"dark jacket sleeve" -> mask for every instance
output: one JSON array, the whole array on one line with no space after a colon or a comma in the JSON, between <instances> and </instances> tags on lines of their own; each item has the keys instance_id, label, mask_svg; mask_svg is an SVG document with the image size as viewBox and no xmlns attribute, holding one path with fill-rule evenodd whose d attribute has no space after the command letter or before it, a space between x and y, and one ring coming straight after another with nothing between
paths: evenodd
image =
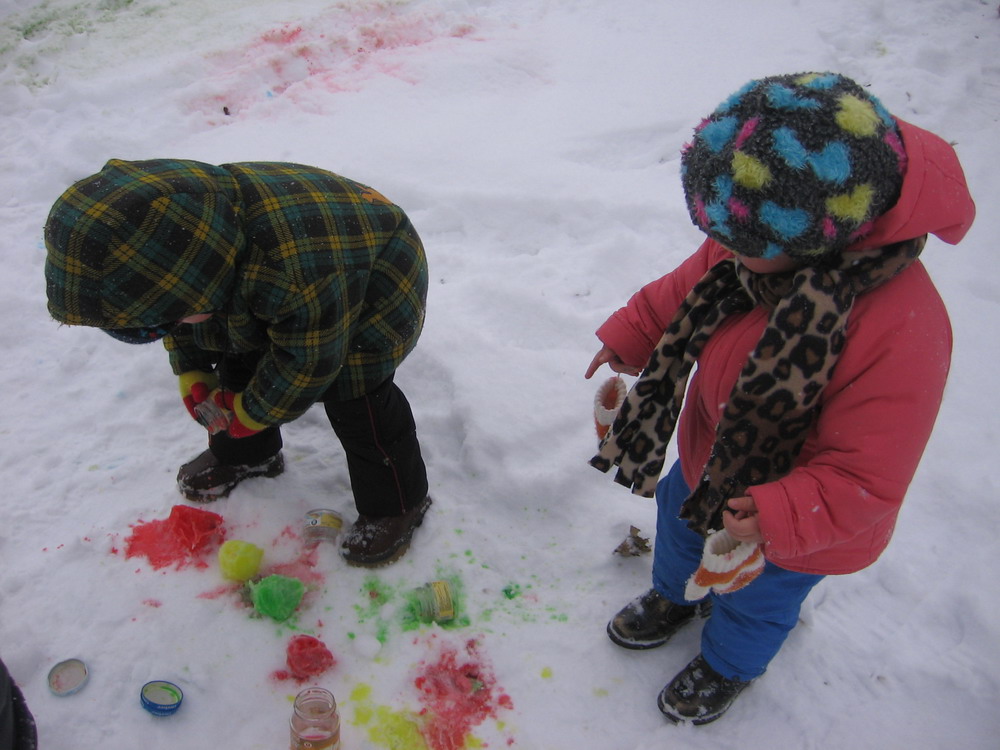
<instances>
[{"instance_id":1,"label":"dark jacket sleeve","mask_svg":"<svg viewBox=\"0 0 1000 750\"><path fill-rule=\"evenodd\" d=\"M164 339L164 346L168 353L170 365L175 375L179 375L194 370L208 372L212 371L217 361L217 354L199 348L195 342L192 332L192 327L188 325L182 325Z\"/></svg>"},{"instance_id":2,"label":"dark jacket sleeve","mask_svg":"<svg viewBox=\"0 0 1000 750\"><path fill-rule=\"evenodd\" d=\"M37 732L34 719L20 690L10 677L5 665L0 660L0 748L14 750L37 750Z\"/></svg>"},{"instance_id":3,"label":"dark jacket sleeve","mask_svg":"<svg viewBox=\"0 0 1000 750\"><path fill-rule=\"evenodd\" d=\"M322 279L303 289L290 290L267 327L269 343L243 396L243 405L250 417L262 424L275 425L296 419L321 397L337 377L346 360L351 337L350 317L345 307L346 294L341 287L343 280L335 275Z\"/></svg>"},{"instance_id":4,"label":"dark jacket sleeve","mask_svg":"<svg viewBox=\"0 0 1000 750\"><path fill-rule=\"evenodd\" d=\"M627 364L643 368L677 310L691 289L715 263L728 255L726 250L709 238L697 250L673 271L645 285L631 297L626 306L615 312L597 331L597 337Z\"/></svg>"}]
</instances>

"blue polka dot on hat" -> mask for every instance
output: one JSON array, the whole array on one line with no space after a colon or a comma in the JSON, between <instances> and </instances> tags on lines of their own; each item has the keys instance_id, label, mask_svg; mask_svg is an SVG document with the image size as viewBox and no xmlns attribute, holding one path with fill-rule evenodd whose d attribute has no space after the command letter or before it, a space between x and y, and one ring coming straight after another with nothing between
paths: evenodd
<instances>
[{"instance_id":1,"label":"blue polka dot on hat","mask_svg":"<svg viewBox=\"0 0 1000 750\"><path fill-rule=\"evenodd\" d=\"M804 73L755 79L733 94L696 128L694 139L682 152L682 182L692 221L710 236L741 256L770 258L785 254L812 265L837 255L871 230L872 222L897 201L906 167L906 157L895 120L877 99L852 80L836 73Z\"/></svg>"}]
</instances>

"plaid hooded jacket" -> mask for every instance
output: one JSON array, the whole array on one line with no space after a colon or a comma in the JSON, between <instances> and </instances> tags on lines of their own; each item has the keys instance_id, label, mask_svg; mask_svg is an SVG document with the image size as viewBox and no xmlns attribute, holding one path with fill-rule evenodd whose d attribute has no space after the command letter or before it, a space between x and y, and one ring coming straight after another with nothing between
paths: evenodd
<instances>
[{"instance_id":1,"label":"plaid hooded jacket","mask_svg":"<svg viewBox=\"0 0 1000 750\"><path fill-rule=\"evenodd\" d=\"M316 400L356 398L387 379L415 345L423 325L428 277L423 245L403 211L371 188L314 167L283 163L244 163L215 166L194 161L160 159L135 162L110 160L99 173L74 184L54 204L44 230L48 254L45 268L49 311L58 322L109 329L166 325L198 313L215 313L207 322L176 327L164 340L175 375L192 370L211 371L226 354L260 353L255 374L243 393L243 405L251 419L272 426L296 419Z\"/></svg>"}]
</instances>

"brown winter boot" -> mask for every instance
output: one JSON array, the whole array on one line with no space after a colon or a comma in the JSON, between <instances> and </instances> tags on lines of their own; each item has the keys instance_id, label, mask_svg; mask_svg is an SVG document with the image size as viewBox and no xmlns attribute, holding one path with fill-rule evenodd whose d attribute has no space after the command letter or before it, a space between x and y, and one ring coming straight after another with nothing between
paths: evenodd
<instances>
[{"instance_id":1,"label":"brown winter boot","mask_svg":"<svg viewBox=\"0 0 1000 750\"><path fill-rule=\"evenodd\" d=\"M658 706L662 713L673 722L691 721L693 725L702 725L713 721L722 716L738 696L752 682L726 678L710 667L700 653L663 689L658 698Z\"/></svg>"},{"instance_id":2,"label":"brown winter boot","mask_svg":"<svg viewBox=\"0 0 1000 750\"><path fill-rule=\"evenodd\" d=\"M285 468L281 452L258 464L250 465L232 465L220 463L211 451L206 449L203 453L181 467L177 476L178 487L182 495L194 502L210 502L227 496L237 484L246 479L259 476L275 477L281 474Z\"/></svg>"},{"instance_id":3,"label":"brown winter boot","mask_svg":"<svg viewBox=\"0 0 1000 750\"><path fill-rule=\"evenodd\" d=\"M363 567L379 567L391 564L401 557L407 550L415 529L421 525L424 515L431 504L430 496L400 516L373 517L361 514L342 542L340 555L351 565Z\"/></svg>"},{"instance_id":4,"label":"brown winter boot","mask_svg":"<svg viewBox=\"0 0 1000 750\"><path fill-rule=\"evenodd\" d=\"M630 649L650 649L663 645L679 630L698 616L706 618L711 611L711 601L707 600L694 605L678 605L666 599L655 589L651 589L628 604L607 624L607 632L611 640L618 645Z\"/></svg>"}]
</instances>

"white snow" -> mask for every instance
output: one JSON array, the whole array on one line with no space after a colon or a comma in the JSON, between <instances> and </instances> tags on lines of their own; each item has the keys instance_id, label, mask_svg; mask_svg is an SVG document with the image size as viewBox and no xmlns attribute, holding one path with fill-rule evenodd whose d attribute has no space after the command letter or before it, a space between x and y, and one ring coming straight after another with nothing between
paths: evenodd
<instances>
[{"instance_id":1,"label":"white snow","mask_svg":"<svg viewBox=\"0 0 1000 750\"><path fill-rule=\"evenodd\" d=\"M495 676L491 714L457 746L534 750L682 748L995 748L1000 730L1000 585L992 565L1000 523L997 502L998 251L1000 24L996 0L716 0L378 0L4 0L0 5L0 341L2 516L0 527L0 654L28 698L44 748L284 748L295 682L276 680L290 635L304 631L324 640L339 663L320 680L341 702L344 749L423 747L399 728L425 708L416 681L452 647ZM932 239L923 257L949 307L955 330L954 363L943 409L888 551L872 568L826 581L816 589L780 655L723 720L702 728L670 725L655 708L658 690L698 651L697 627L657 651L634 653L614 647L603 632L609 616L649 585L650 558L611 555L633 524L651 536L655 509L586 465L594 449L593 395L602 377L582 379L598 343L592 331L637 288L680 262L698 243L678 183L678 152L700 118L751 77L813 69L840 71L871 87L892 112L955 142L980 212L973 230L957 248ZM427 246L432 278L426 331L397 378L414 407L436 501L406 558L374 574L346 566L331 548L320 550L313 587L291 625L254 618L224 586L216 566L154 570L144 558L125 559L124 544L136 523L164 518L177 503L176 467L202 449L203 435L182 409L162 347L126 347L95 330L57 326L45 309L43 221L57 195L113 157L296 161L327 168L375 187L407 210ZM284 429L289 470L279 479L251 481L208 509L224 517L228 536L258 543L271 565L296 559L298 521L308 509L325 506L355 516L343 456L321 409ZM467 625L402 630L403 592L444 575L460 581ZM173 680L185 690L184 705L172 718L153 718L139 706L139 688L150 679ZM72 656L87 662L91 680L75 696L55 697L45 685L50 666ZM381 609L369 595L373 577L389 599Z\"/></svg>"}]
</instances>

